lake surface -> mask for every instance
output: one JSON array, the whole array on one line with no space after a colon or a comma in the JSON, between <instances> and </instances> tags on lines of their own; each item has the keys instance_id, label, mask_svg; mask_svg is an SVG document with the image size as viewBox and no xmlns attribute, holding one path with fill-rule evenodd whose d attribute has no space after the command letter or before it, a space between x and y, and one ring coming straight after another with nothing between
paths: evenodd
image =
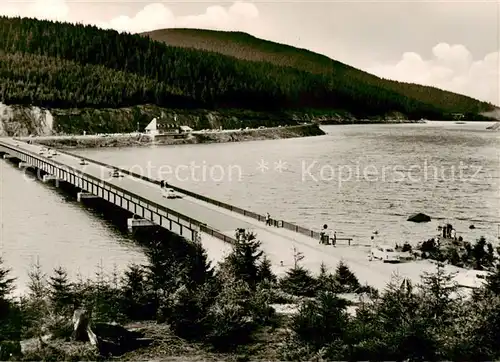
<instances>
[{"instance_id":1,"label":"lake surface","mask_svg":"<svg viewBox=\"0 0 500 362\"><path fill-rule=\"evenodd\" d=\"M498 132L486 131L487 123L458 124L447 122L431 122L424 124L324 126L327 136L281 140L235 143L168 146L137 148L79 150L80 154L157 178L163 178L176 185L260 213L270 212L271 216L318 230L325 223L337 231L338 236L353 237L357 243L368 243L374 231L378 232L376 239L390 243L416 242L435 236L438 225L449 222L455 226L458 235L473 241L483 235L491 242L498 241L498 225L500 221L500 140ZM434 219L431 223L417 224L405 221L409 215L418 212L426 213ZM258 169L263 160L266 167ZM472 223L477 229L469 230Z\"/></svg>"},{"instance_id":2,"label":"lake surface","mask_svg":"<svg viewBox=\"0 0 500 362\"><path fill-rule=\"evenodd\" d=\"M0 164L0 253L5 265L10 268L13 276L17 278L17 292L23 292L28 280L28 272L33 264L38 262L46 274L51 274L53 269L60 266L65 267L71 279L94 277L100 265L105 272L121 271L131 263L144 263L145 259L140 248L108 222L104 221L100 216L78 203L54 187L32 180L16 167L1 159Z\"/></svg>"},{"instance_id":3,"label":"lake surface","mask_svg":"<svg viewBox=\"0 0 500 362\"><path fill-rule=\"evenodd\" d=\"M487 131L485 123L458 124L442 122L432 122L425 124L403 125L363 125L325 126L326 136L271 141L134 148L76 150L80 154L154 177L163 178L178 186L248 209L319 230L325 223L337 231L338 237L353 237L355 243L366 244L375 230L377 240L391 243L408 241L414 243L435 235L438 225L449 221L465 239L473 241L483 235L490 241L497 241L500 218L500 136L498 132ZM71 275L93 276L99 263L109 272L114 268L121 270L132 262L143 262L144 258L139 247L99 216L48 185L26 179L19 170L4 161L0 161L0 253L8 267L12 268L20 286L25 285L30 264L38 260L47 273L59 265L66 267ZM417 224L405 221L414 212L425 212L433 218L431 223ZM468 230L472 223L477 229Z\"/></svg>"}]
</instances>

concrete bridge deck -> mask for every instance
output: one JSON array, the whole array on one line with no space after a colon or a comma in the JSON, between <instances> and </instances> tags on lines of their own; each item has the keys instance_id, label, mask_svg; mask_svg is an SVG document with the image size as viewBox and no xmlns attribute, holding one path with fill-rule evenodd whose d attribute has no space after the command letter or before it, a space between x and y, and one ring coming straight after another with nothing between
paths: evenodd
<instances>
[{"instance_id":1,"label":"concrete bridge deck","mask_svg":"<svg viewBox=\"0 0 500 362\"><path fill-rule=\"evenodd\" d=\"M420 275L425 271L431 272L435 270L435 265L427 261L396 264L385 264L380 262L368 260L368 248L357 246L337 245L336 247L319 244L318 239L280 227L266 226L264 222L229 210L186 194L181 199L167 199L163 197L160 187L151 181L128 175L118 178L113 178L109 175L113 168L109 165L105 166L97 161L93 162L89 160L88 165L80 165L81 157L58 151L59 155L53 156L52 160L104 181L125 190L133 194L203 223L207 224L211 229L216 230L230 239L234 237L235 229L242 228L255 232L262 243L262 247L272 262L274 270L280 274L284 272L293 265L294 248L305 256L301 264L314 273L318 272L322 261L329 269L334 269L342 259L357 276L362 283L367 283L377 288L384 288L394 274L398 274L402 277L407 277L416 282L420 282ZM25 152L35 154L42 159L47 157L38 154L43 146L34 144L30 144L12 139L0 139L0 150L13 149L19 152ZM215 241L211 236L207 251L213 260L221 259L228 250L228 245L222 241ZM466 274L475 279L469 272L450 266L448 270L459 272L461 279L467 279Z\"/></svg>"}]
</instances>

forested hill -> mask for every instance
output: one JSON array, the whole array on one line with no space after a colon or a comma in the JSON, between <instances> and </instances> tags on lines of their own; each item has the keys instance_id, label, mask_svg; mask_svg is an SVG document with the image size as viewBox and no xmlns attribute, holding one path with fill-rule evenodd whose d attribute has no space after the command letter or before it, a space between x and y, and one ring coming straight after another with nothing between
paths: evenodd
<instances>
[{"instance_id":1,"label":"forested hill","mask_svg":"<svg viewBox=\"0 0 500 362\"><path fill-rule=\"evenodd\" d=\"M425 103L432 104L447 111L461 113L471 112L476 113L494 109L492 105L485 102L481 102L473 98L432 87L383 79L335 60L308 50L260 39L243 32L233 32L193 29L163 29L144 33L143 35L155 40L174 46L212 51L240 59L263 62L267 62L281 66L286 66L307 71L314 74L326 74L337 80L341 78L347 78L353 81L398 92L409 98L413 98Z\"/></svg>"},{"instance_id":2,"label":"forested hill","mask_svg":"<svg viewBox=\"0 0 500 362\"><path fill-rule=\"evenodd\" d=\"M411 118L448 119L455 112L467 113L471 117L480 118L476 113L492 108L488 104L453 94L434 91L439 97L418 97L414 94L430 92L431 88L418 87L419 92L404 93L390 82L372 79L378 79L347 67L332 68L332 72L313 72L297 67L245 60L214 52L170 46L139 35L121 34L115 31L99 29L95 27L30 19L0 17L0 100L9 104L30 104L50 108L70 108L74 107L113 108L144 104L154 104L168 108L201 109L242 109L262 111L293 110L311 112L347 111L358 117L380 116L392 112L400 112Z\"/></svg>"}]
</instances>

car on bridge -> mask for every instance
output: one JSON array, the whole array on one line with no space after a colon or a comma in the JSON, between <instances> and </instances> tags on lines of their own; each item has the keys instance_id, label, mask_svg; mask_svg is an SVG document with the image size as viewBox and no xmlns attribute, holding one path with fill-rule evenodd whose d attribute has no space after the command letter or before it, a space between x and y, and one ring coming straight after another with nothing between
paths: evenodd
<instances>
[{"instance_id":1,"label":"car on bridge","mask_svg":"<svg viewBox=\"0 0 500 362\"><path fill-rule=\"evenodd\" d=\"M400 258L399 253L392 247L388 245L379 245L377 246L372 248L370 252L370 259L377 259L382 261L385 263L398 263L401 261Z\"/></svg>"},{"instance_id":2,"label":"car on bridge","mask_svg":"<svg viewBox=\"0 0 500 362\"><path fill-rule=\"evenodd\" d=\"M168 199L178 199L182 198L182 195L181 195L174 190L175 189L169 188L167 188L163 190L163 197L167 198Z\"/></svg>"},{"instance_id":3,"label":"car on bridge","mask_svg":"<svg viewBox=\"0 0 500 362\"><path fill-rule=\"evenodd\" d=\"M119 170L115 168L111 173L111 176L115 178L123 177L123 176L122 172L121 174Z\"/></svg>"},{"instance_id":4,"label":"car on bridge","mask_svg":"<svg viewBox=\"0 0 500 362\"><path fill-rule=\"evenodd\" d=\"M83 159L81 159L79 164L82 165L88 165L88 164L86 160L82 158Z\"/></svg>"}]
</instances>

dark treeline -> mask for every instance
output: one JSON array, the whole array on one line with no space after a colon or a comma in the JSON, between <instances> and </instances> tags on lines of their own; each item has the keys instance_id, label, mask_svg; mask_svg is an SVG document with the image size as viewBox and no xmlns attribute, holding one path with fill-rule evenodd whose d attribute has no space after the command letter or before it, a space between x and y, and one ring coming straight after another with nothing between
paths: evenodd
<instances>
[{"instance_id":1,"label":"dark treeline","mask_svg":"<svg viewBox=\"0 0 500 362\"><path fill-rule=\"evenodd\" d=\"M157 97L161 94L173 104L182 106L185 101L192 102L181 94L181 90L176 90L162 83L131 73L117 71L98 65L85 65L67 60L31 54L9 53L0 55L0 98L12 104L31 104L40 105L51 108L62 108L78 106L85 106L97 108L106 107L118 107L133 104L139 99L143 99L144 103L159 103L160 101Z\"/></svg>"},{"instance_id":2,"label":"dark treeline","mask_svg":"<svg viewBox=\"0 0 500 362\"><path fill-rule=\"evenodd\" d=\"M257 38L245 33L194 29L162 29L144 33L151 39L182 47L192 47L202 50L212 51L242 59L257 61L264 61L281 66L287 66L317 74L329 75L337 79L347 79L355 83L359 82L392 90L425 103L432 104L451 112L470 113L477 113L493 108L490 104L462 95L438 89L433 87L382 79L373 75L316 53L306 50Z\"/></svg>"},{"instance_id":3,"label":"dark treeline","mask_svg":"<svg viewBox=\"0 0 500 362\"><path fill-rule=\"evenodd\" d=\"M428 360L497 360L500 356L500 323L500 267L487 278L486 283L469 298L460 297L451 276L439 264L435 273L423 274L420 284L416 285L407 280L394 278L385 290L379 292L361 284L345 264L340 263L332 274L323 265L317 277L301 266L302 254L294 250L295 265L281 278L276 277L254 234L249 233L234 247L232 252L216 267L211 266L201 245L184 241L178 237L163 240L153 237L148 241L146 251L149 261L147 265L132 265L121 277L115 274L106 277L100 270L94 281L70 281L64 269L58 267L48 279L37 267L30 274L29 293L18 303L9 296L13 282L7 270L0 266L0 359L29 360L96 360L96 350L74 348L65 352L55 343L70 339L72 327L71 316L76 307L92 311L92 321L114 321L155 320L158 326L165 326L157 340L159 351L164 350L172 343L165 334L171 333L191 343L201 343L207 350L245 354L245 361L261 352L263 336L267 336L267 355L259 355L264 360ZM23 357L15 347L15 341L30 337L39 338L49 332L53 337ZM340 293L364 293L365 297L354 315L348 312L349 303ZM284 317L277 314L271 304L297 303L300 307L295 315ZM144 359L139 350L136 359ZM146 349L145 355L152 356Z\"/></svg>"},{"instance_id":4,"label":"dark treeline","mask_svg":"<svg viewBox=\"0 0 500 362\"><path fill-rule=\"evenodd\" d=\"M251 62L215 53L169 46L138 35L123 34L109 30L101 30L96 27L27 19L2 17L0 21L0 48L4 53L2 57L2 100L9 103L32 104L51 108L84 107L116 107L152 103L160 106L183 108L235 108L265 111L315 109L331 110L344 109L359 117L369 117L396 111L402 112L411 118L450 119L452 112L464 109L452 109L439 102L423 102L411 97L403 95L381 83L377 84L345 74L339 77L334 74L315 74L294 68L275 65L265 62ZM474 103L467 109L472 113L477 112L478 103Z\"/></svg>"}]
</instances>

